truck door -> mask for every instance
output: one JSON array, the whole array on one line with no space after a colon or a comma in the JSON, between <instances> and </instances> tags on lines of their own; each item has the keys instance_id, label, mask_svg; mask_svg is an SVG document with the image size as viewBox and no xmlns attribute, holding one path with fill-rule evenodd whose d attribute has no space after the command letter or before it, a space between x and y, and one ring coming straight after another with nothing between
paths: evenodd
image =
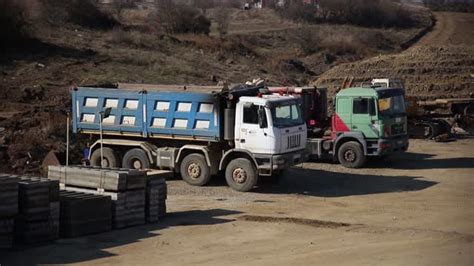
<instances>
[{"instance_id":1,"label":"truck door","mask_svg":"<svg viewBox=\"0 0 474 266\"><path fill-rule=\"evenodd\" d=\"M240 105L240 111L236 118L237 120L235 131L236 145L237 148L246 149L254 153L262 153L260 154L269 153L272 147L269 145L267 137L269 137L266 131L268 131L267 126L268 128L267 118L265 114L263 118L265 126L267 127L261 128L260 127L258 119L259 115L259 109L265 107L247 103Z\"/></svg>"},{"instance_id":2,"label":"truck door","mask_svg":"<svg viewBox=\"0 0 474 266\"><path fill-rule=\"evenodd\" d=\"M375 125L377 121L377 116L375 106L375 102L373 98L359 97L353 99L352 120L351 131L358 131L363 133L366 138L378 138L379 134L377 125Z\"/></svg>"},{"instance_id":3,"label":"truck door","mask_svg":"<svg viewBox=\"0 0 474 266\"><path fill-rule=\"evenodd\" d=\"M352 99L348 97L338 97L336 100L336 111L335 118L333 122L333 130L337 132L349 131L351 130L352 122Z\"/></svg>"}]
</instances>

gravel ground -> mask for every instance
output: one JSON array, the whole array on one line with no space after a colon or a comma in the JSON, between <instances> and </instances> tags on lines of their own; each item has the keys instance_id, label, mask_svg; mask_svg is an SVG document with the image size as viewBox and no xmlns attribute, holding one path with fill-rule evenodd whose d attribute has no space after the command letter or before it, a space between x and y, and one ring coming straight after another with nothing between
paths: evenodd
<instances>
[{"instance_id":1,"label":"gravel ground","mask_svg":"<svg viewBox=\"0 0 474 266\"><path fill-rule=\"evenodd\" d=\"M279 180L272 183L268 179L252 192L238 193L228 188L223 179L216 178L208 187L192 187L179 180L169 180L168 217L156 224L134 227L86 237L60 240L55 243L0 253L0 263L7 265L24 265L40 263L64 264L69 263L100 265L109 264L132 265L142 264L179 265L199 264L304 265L319 263L325 264L374 265L474 265L474 182L472 171L474 164L474 139L465 139L447 143L438 143L421 140L412 140L408 153L395 156L386 160L372 160L365 169L347 169L335 164L325 163L308 163L290 170Z\"/></svg>"}]
</instances>

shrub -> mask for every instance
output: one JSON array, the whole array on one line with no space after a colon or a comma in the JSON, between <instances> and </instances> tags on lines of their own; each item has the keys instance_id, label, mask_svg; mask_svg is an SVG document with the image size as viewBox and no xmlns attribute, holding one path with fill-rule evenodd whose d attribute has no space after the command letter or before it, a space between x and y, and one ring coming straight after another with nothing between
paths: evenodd
<instances>
[{"instance_id":1,"label":"shrub","mask_svg":"<svg viewBox=\"0 0 474 266\"><path fill-rule=\"evenodd\" d=\"M0 46L7 45L14 43L22 39L27 36L26 27L27 25L24 13L24 8L20 5L14 0L0 0L0 39L2 40Z\"/></svg>"},{"instance_id":2,"label":"shrub","mask_svg":"<svg viewBox=\"0 0 474 266\"><path fill-rule=\"evenodd\" d=\"M211 22L196 8L190 6L184 5L180 5L176 4L171 0L160 0L156 2L157 6L157 10L156 14L155 19L158 20L160 26L163 27L168 34L181 33L191 33L204 34L208 35L210 31Z\"/></svg>"},{"instance_id":3,"label":"shrub","mask_svg":"<svg viewBox=\"0 0 474 266\"><path fill-rule=\"evenodd\" d=\"M100 29L110 29L117 25L118 23L111 15L99 9L93 0L42 0L43 4L43 15L47 21L53 24L58 24L66 22L70 22L84 27Z\"/></svg>"},{"instance_id":4,"label":"shrub","mask_svg":"<svg viewBox=\"0 0 474 266\"><path fill-rule=\"evenodd\" d=\"M414 25L414 21L411 17L410 11L402 5L388 0L321 0L320 5L326 20L338 23L346 23L363 26L372 27L409 27Z\"/></svg>"},{"instance_id":5,"label":"shrub","mask_svg":"<svg viewBox=\"0 0 474 266\"><path fill-rule=\"evenodd\" d=\"M112 7L118 20L121 20L122 18L123 13L126 8L132 8L136 7L136 4L134 0L114 0Z\"/></svg>"},{"instance_id":6,"label":"shrub","mask_svg":"<svg viewBox=\"0 0 474 266\"><path fill-rule=\"evenodd\" d=\"M317 10L316 6L312 5L305 4L302 0L295 0L293 1L287 1L281 6L274 5L278 12L283 18L299 22L316 22L317 20L316 14Z\"/></svg>"},{"instance_id":7,"label":"shrub","mask_svg":"<svg viewBox=\"0 0 474 266\"><path fill-rule=\"evenodd\" d=\"M416 21L412 18L411 13L404 5L387 0L320 0L319 7L305 3L301 0L295 0L293 1L286 1L284 5L275 7L283 18L289 19L300 22L321 22L344 23L369 27L409 27L414 26Z\"/></svg>"},{"instance_id":8,"label":"shrub","mask_svg":"<svg viewBox=\"0 0 474 266\"><path fill-rule=\"evenodd\" d=\"M117 21L109 14L102 11L94 4L93 0L70 0L70 4L67 5L67 12L69 21L76 24L86 27L93 28L109 29L117 25Z\"/></svg>"}]
</instances>

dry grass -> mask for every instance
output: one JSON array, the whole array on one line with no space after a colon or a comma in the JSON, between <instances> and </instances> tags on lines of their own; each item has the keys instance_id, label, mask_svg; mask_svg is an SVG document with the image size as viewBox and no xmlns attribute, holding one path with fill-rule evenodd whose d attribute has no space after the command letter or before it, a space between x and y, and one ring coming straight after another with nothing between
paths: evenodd
<instances>
[{"instance_id":1,"label":"dry grass","mask_svg":"<svg viewBox=\"0 0 474 266\"><path fill-rule=\"evenodd\" d=\"M187 44L191 44L194 48L202 49L207 51L216 52L228 53L228 55L233 55L250 56L257 57L259 56L252 45L245 40L245 39L238 36L234 36L224 39L208 36L203 35L187 34L183 34L181 35L176 35L176 38L182 42Z\"/></svg>"},{"instance_id":2,"label":"dry grass","mask_svg":"<svg viewBox=\"0 0 474 266\"><path fill-rule=\"evenodd\" d=\"M161 46L160 40L160 36L152 33L144 33L137 31L129 30L125 30L121 28L116 28L109 33L109 39L111 43L120 45L135 49L159 49Z\"/></svg>"}]
</instances>

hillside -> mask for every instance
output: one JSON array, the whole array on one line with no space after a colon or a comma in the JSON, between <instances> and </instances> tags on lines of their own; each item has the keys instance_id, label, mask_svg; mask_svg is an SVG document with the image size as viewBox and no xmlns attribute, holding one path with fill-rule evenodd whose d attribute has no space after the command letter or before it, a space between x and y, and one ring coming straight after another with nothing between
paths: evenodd
<instances>
[{"instance_id":1,"label":"hillside","mask_svg":"<svg viewBox=\"0 0 474 266\"><path fill-rule=\"evenodd\" d=\"M357 62L339 65L326 72L317 79L315 83L320 86L328 86L332 93L336 92L345 77L354 77L355 83L365 82L373 78L393 77L405 80L408 95L412 95L422 98L453 97L468 97L474 93L474 28L466 25L474 25L474 14L464 13L435 12L437 22L434 30L426 35L415 45L402 53L378 56Z\"/></svg>"}]
</instances>

